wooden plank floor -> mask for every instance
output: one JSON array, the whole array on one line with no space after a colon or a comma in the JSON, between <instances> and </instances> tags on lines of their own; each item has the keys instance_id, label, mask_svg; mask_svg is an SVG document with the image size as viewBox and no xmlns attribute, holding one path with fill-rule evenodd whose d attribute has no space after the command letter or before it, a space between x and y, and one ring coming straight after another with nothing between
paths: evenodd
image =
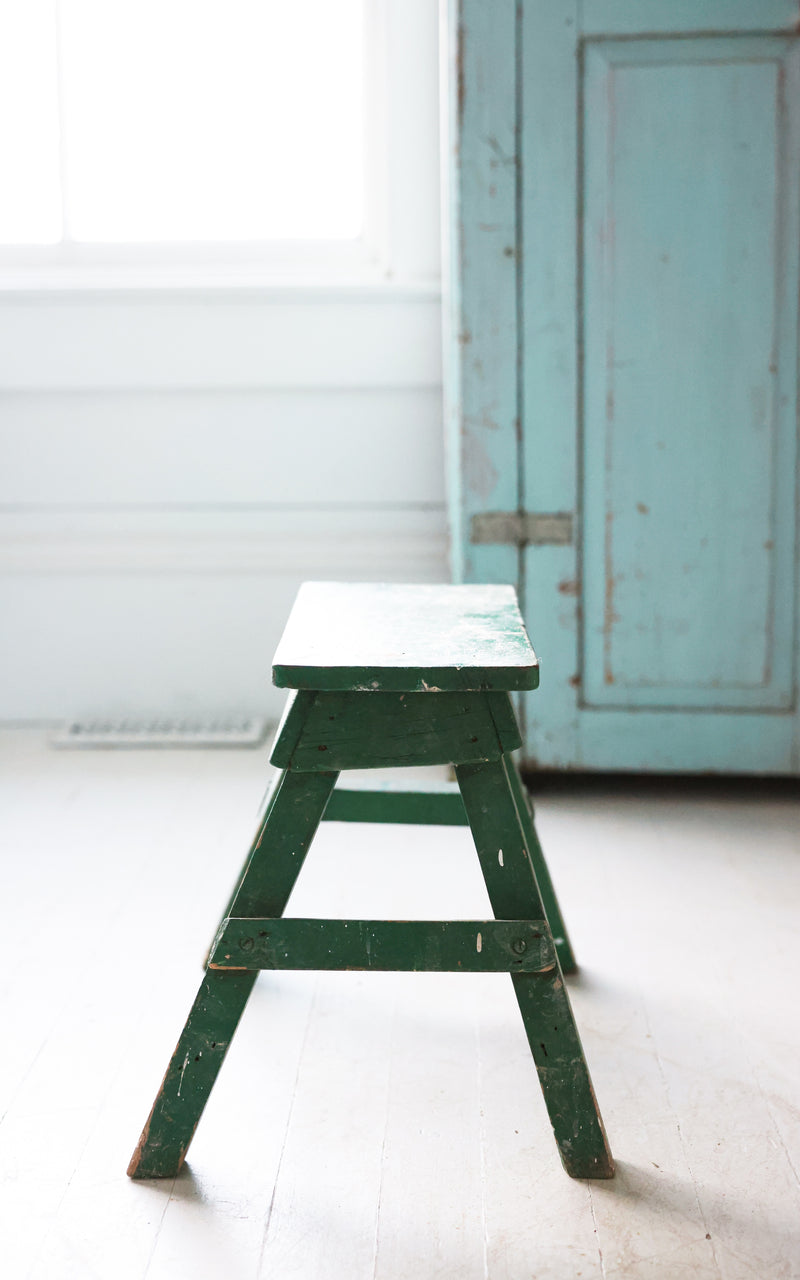
<instances>
[{"instance_id":1,"label":"wooden plank floor","mask_svg":"<svg viewBox=\"0 0 800 1280\"><path fill-rule=\"evenodd\" d=\"M546 793L538 804L540 831L583 968L569 986L620 1173L612 1183L574 1183L561 1170L509 984L504 975L278 974L261 976L191 1150L188 1167L174 1182L133 1184L124 1171L195 990L203 954L248 842L264 783L263 752L54 752L39 732L0 733L0 834L5 961L0 978L4 1033L0 1067L0 1269L4 1280L291 1280L527 1280L635 1280L783 1280L800 1275L799 969L800 803L791 793L594 787ZM328 824L321 830L291 905L292 914L475 916L489 910L466 831Z\"/></svg>"}]
</instances>

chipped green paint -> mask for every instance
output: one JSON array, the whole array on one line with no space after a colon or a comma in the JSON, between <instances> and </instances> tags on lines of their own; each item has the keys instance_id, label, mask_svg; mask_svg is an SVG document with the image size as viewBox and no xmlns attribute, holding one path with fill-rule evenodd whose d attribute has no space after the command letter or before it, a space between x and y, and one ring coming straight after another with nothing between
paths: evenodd
<instances>
[{"instance_id":1,"label":"chipped green paint","mask_svg":"<svg viewBox=\"0 0 800 1280\"><path fill-rule=\"evenodd\" d=\"M341 629L331 648L336 661L319 666L344 684L342 690L299 689L290 698L272 758L285 768L269 796L253 845L212 947L211 960L128 1170L134 1178L169 1177L178 1172L260 968L510 971L559 1149L567 1171L574 1177L608 1177L614 1171L558 961L558 949L568 964L574 963L525 792L509 755L521 742L507 690L414 691L421 672L403 668L413 687L407 692L358 688L361 672L387 670L386 636L398 634L411 588L382 595L370 587L359 602L382 600L382 627L353 655L353 667L342 666ZM315 832L329 805L331 820L428 820L471 827L496 919L489 921L361 921L281 919ZM461 800L451 787L335 790L339 768L445 762L455 764ZM491 639L482 648L473 635L473 672L500 671ZM459 615L467 617L485 608L487 596L482 588L459 590ZM324 594L335 616L355 599L352 588L332 588ZM505 588L496 599L499 625L509 616Z\"/></svg>"},{"instance_id":2,"label":"chipped green paint","mask_svg":"<svg viewBox=\"0 0 800 1280\"><path fill-rule=\"evenodd\" d=\"M515 800L517 811L538 889L553 935L562 970L566 974L577 972L577 965L555 891L549 869L542 850L535 827L533 808L529 794L524 787L515 764L505 757L504 764L510 788Z\"/></svg>"},{"instance_id":3,"label":"chipped green paint","mask_svg":"<svg viewBox=\"0 0 800 1280\"><path fill-rule=\"evenodd\" d=\"M467 826L467 819L459 789L455 782L441 782L406 785L381 781L372 785L363 783L353 784L344 781L336 786L324 816L326 821Z\"/></svg>"},{"instance_id":4,"label":"chipped green paint","mask_svg":"<svg viewBox=\"0 0 800 1280\"><path fill-rule=\"evenodd\" d=\"M567 1172L574 1177L606 1178L613 1176L614 1166L560 967L543 975L512 974L513 984L562 1161ZM493 910L497 918L505 918L511 910L536 919L544 914L516 805L503 761L457 766L457 775Z\"/></svg>"},{"instance_id":5,"label":"chipped green paint","mask_svg":"<svg viewBox=\"0 0 800 1280\"><path fill-rule=\"evenodd\" d=\"M337 691L436 692L458 690L518 690L538 687L538 663L523 624L513 586L486 586L305 583L301 588L276 653L273 668L274 684L284 688Z\"/></svg>"},{"instance_id":6,"label":"chipped green paint","mask_svg":"<svg viewBox=\"0 0 800 1280\"><path fill-rule=\"evenodd\" d=\"M541 972L556 969L556 957L552 938L545 920L413 921L336 920L320 919L231 918L223 922L211 954L210 966L214 969L265 969L489 972Z\"/></svg>"},{"instance_id":7,"label":"chipped green paint","mask_svg":"<svg viewBox=\"0 0 800 1280\"><path fill-rule=\"evenodd\" d=\"M208 971L205 975L128 1169L129 1176L139 1179L175 1176L180 1168L256 978L257 971ZM273 796L266 820L254 843L230 909L245 915L279 915L283 912L335 782L337 774L285 774Z\"/></svg>"},{"instance_id":8,"label":"chipped green paint","mask_svg":"<svg viewBox=\"0 0 800 1280\"><path fill-rule=\"evenodd\" d=\"M499 758L503 753L517 748L521 741L507 694L498 692L431 693L349 692L313 692L299 691L282 726L270 758L275 767L303 771L449 764L454 760L483 760Z\"/></svg>"}]
</instances>

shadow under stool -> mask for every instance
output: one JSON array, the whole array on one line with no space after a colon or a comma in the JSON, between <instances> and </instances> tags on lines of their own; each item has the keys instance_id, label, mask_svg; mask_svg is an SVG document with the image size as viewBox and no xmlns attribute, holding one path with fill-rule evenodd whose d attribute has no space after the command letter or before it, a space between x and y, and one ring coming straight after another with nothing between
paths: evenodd
<instances>
[{"instance_id":1,"label":"shadow under stool","mask_svg":"<svg viewBox=\"0 0 800 1280\"><path fill-rule=\"evenodd\" d=\"M179 1170L260 969L509 971L562 1161L572 1177L611 1178L613 1163L562 974L576 967L525 792L510 753L522 745L509 693L538 686L538 666L511 586L423 586L311 583L302 586L274 659L274 684L291 690L270 759L279 769L250 851L209 953L205 975L127 1172L136 1179L174 1176ZM473 921L387 921L283 918L283 912L321 819L470 825L495 919ZM341 770L453 764L457 781L453 784L366 787L337 785Z\"/></svg>"}]
</instances>

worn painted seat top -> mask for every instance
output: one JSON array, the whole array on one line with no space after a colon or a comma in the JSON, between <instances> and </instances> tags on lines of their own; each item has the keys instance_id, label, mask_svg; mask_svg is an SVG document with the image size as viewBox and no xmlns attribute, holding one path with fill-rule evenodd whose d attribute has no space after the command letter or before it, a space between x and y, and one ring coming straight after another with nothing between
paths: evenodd
<instances>
[{"instance_id":1,"label":"worn painted seat top","mask_svg":"<svg viewBox=\"0 0 800 1280\"><path fill-rule=\"evenodd\" d=\"M439 585L345 584L325 582L302 585L274 658L273 677L276 686L296 689L342 691L360 690L377 691L512 690L536 689L538 682L538 663L524 627L514 587L503 585Z\"/></svg>"}]
</instances>

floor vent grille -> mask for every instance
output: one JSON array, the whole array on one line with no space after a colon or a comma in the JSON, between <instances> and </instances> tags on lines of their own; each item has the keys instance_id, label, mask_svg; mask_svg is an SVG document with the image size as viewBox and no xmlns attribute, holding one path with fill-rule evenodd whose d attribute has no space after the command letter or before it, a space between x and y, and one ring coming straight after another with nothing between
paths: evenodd
<instances>
[{"instance_id":1,"label":"floor vent grille","mask_svg":"<svg viewBox=\"0 0 800 1280\"><path fill-rule=\"evenodd\" d=\"M268 727L265 719L256 717L232 718L204 720L179 719L125 720L102 719L69 721L52 734L50 744L57 748L133 748L256 747L264 741Z\"/></svg>"}]
</instances>

